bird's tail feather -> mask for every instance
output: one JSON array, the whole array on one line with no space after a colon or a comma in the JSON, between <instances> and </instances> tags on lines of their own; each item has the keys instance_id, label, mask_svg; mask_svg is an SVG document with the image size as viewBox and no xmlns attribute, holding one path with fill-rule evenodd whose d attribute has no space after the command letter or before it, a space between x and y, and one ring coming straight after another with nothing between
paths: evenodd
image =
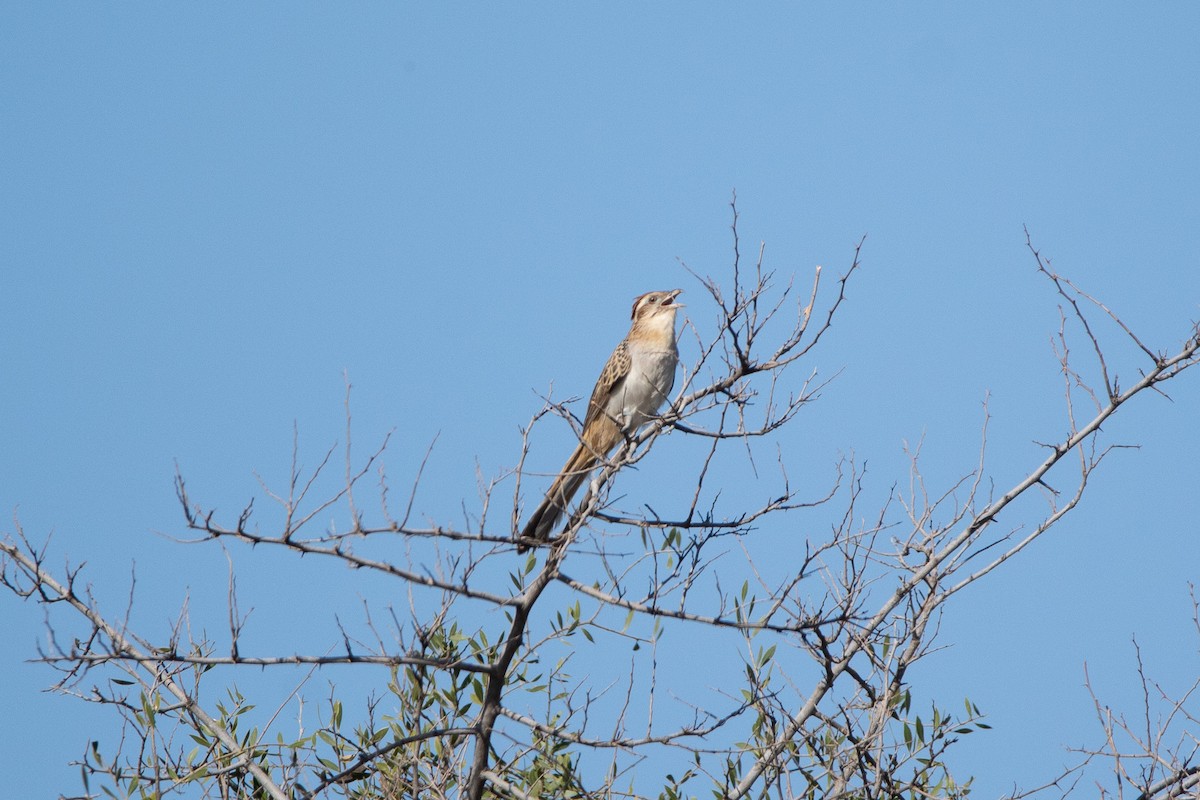
<instances>
[{"instance_id":1,"label":"bird's tail feather","mask_svg":"<svg viewBox=\"0 0 1200 800\"><path fill-rule=\"evenodd\" d=\"M581 443L576 449L536 510L532 514L522 532L517 548L519 553L526 551L530 546L524 541L545 541L549 539L554 527L565 512L570 501L597 462L597 457L586 444Z\"/></svg>"}]
</instances>

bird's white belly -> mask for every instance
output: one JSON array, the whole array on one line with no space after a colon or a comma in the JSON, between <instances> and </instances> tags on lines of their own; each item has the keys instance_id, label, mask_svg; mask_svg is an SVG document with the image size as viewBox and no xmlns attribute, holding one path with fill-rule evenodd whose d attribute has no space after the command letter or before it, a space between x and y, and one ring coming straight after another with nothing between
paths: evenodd
<instances>
[{"instance_id":1,"label":"bird's white belly","mask_svg":"<svg viewBox=\"0 0 1200 800\"><path fill-rule=\"evenodd\" d=\"M623 429L631 433L655 415L664 403L673 387L677 362L677 353L670 351L644 351L634 355L630 370L620 388L610 400L607 412L621 423Z\"/></svg>"}]
</instances>

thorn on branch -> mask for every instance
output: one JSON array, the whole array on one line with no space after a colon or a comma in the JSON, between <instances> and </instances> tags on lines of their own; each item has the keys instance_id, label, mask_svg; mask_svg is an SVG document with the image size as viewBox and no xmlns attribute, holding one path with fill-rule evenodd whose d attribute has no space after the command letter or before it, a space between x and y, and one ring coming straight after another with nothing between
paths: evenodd
<instances>
[{"instance_id":1,"label":"thorn on branch","mask_svg":"<svg viewBox=\"0 0 1200 800\"><path fill-rule=\"evenodd\" d=\"M1059 496L1060 492L1052 487L1048 484L1041 478L1039 478L1034 482L1040 485L1050 492L1055 496Z\"/></svg>"}]
</instances>

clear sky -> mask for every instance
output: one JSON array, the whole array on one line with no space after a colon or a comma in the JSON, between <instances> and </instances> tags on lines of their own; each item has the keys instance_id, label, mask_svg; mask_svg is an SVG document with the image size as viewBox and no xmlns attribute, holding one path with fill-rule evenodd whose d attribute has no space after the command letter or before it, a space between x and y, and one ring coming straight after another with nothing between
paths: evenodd
<instances>
[{"instance_id":1,"label":"clear sky","mask_svg":"<svg viewBox=\"0 0 1200 800\"><path fill-rule=\"evenodd\" d=\"M697 326L712 318L681 262L719 278L728 274L730 197L736 189L744 244L765 241L768 265L783 273L844 269L865 233L864 265L819 369L838 378L782 445L823 476L841 451L870 460L875 493L906 479L903 443L923 438L930 476L946 482L975 464L982 401L990 394L994 477L1004 487L1042 458L1037 446L1066 428L1050 339L1058 324L1055 299L1025 250L1023 224L1057 268L1103 298L1157 348L1176 347L1200 312L1200 5L1180 3L634 4L120 4L6 3L0 14L0 530L52 538L50 565L84 561L104 607L123 610L136 563L138 620L160 630L186 597L220 630L227 566L217 547L172 544L182 524L171 486L176 463L202 498L228 511L286 475L294 423L310 464L344 434L344 372L354 384L355 439L364 450L396 428L388 469L402 487L435 435L440 436L415 505L423 518L454 523L475 499L475 479L513 466L540 392L584 396L626 325L630 299L646 290L683 287ZM1197 378L1170 387L1174 401L1146 397L1106 430L1110 442L1141 444L1106 463L1082 509L1040 543L950 607L937 653L913 681L956 707L969 694L995 728L957 748L959 774L978 773L980 797L1036 782L1070 759L1061 746L1099 742L1082 665L1111 705L1137 712L1134 634L1153 674L1178 691L1200 672L1187 585L1199 577ZM6 643L0 651L0 757L14 798L78 791L76 759L92 735L112 734L109 713L42 691L54 677L27 661L45 636L39 609L0 596ZM292 624L333 631L333 615L396 589L345 571L239 550L239 584L282 642ZM548 443L538 467L552 470L560 451ZM1137 363L1113 335L1128 377Z\"/></svg>"}]
</instances>

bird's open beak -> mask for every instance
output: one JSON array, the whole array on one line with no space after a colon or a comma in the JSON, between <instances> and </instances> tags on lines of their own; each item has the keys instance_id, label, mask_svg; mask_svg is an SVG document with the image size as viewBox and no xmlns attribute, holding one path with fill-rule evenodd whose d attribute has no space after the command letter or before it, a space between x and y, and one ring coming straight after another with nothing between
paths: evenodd
<instances>
[{"instance_id":1,"label":"bird's open beak","mask_svg":"<svg viewBox=\"0 0 1200 800\"><path fill-rule=\"evenodd\" d=\"M669 293L671 301L670 305L677 307L685 307L685 305L681 303L676 302L676 300L683 291L682 289L676 289Z\"/></svg>"}]
</instances>

